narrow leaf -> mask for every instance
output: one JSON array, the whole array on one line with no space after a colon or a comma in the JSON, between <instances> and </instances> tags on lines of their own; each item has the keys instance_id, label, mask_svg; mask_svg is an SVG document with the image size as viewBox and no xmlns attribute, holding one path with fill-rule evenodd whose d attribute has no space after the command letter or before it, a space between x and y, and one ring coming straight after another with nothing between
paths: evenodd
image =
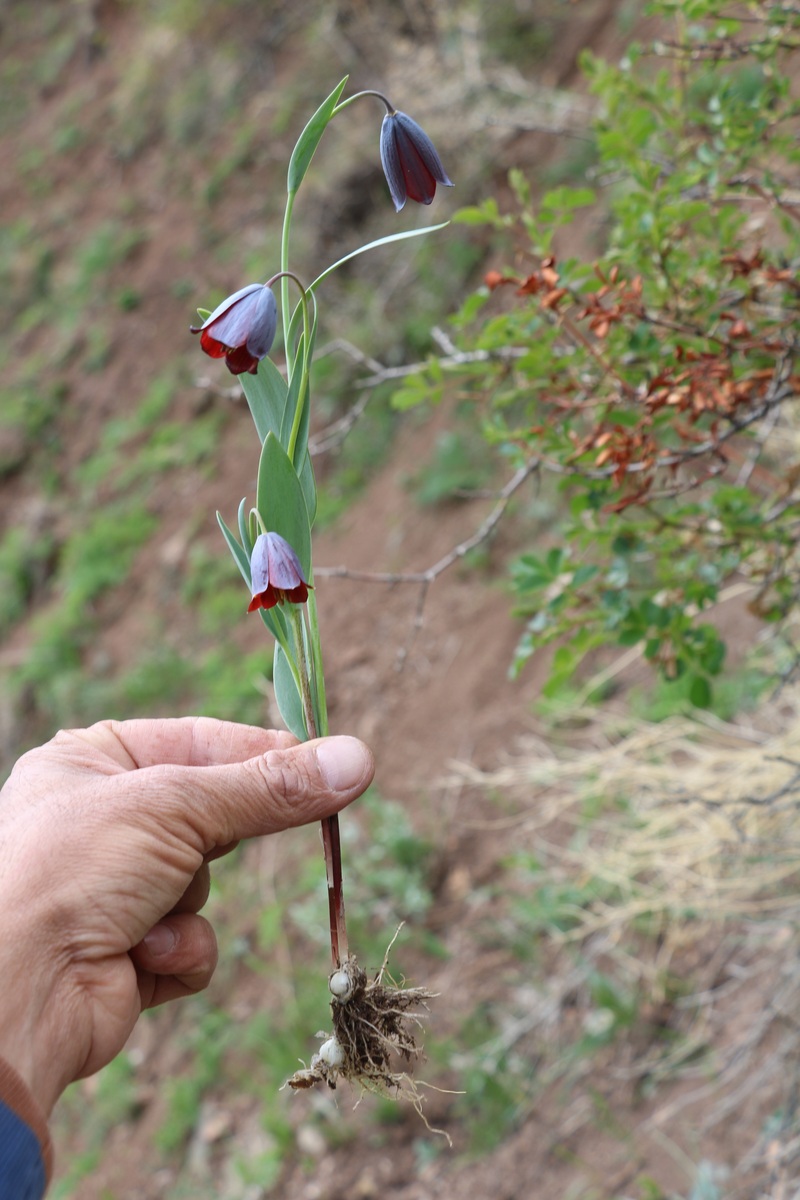
<instances>
[{"instance_id":1,"label":"narrow leaf","mask_svg":"<svg viewBox=\"0 0 800 1200\"><path fill-rule=\"evenodd\" d=\"M288 170L287 189L290 194L297 191L304 177L319 142L331 118L348 78L346 75L312 116L301 133L291 157Z\"/></svg>"},{"instance_id":2,"label":"narrow leaf","mask_svg":"<svg viewBox=\"0 0 800 1200\"><path fill-rule=\"evenodd\" d=\"M317 508L317 494L313 466L310 455L306 449L305 458L301 467L299 476L309 520L309 526L313 529Z\"/></svg>"},{"instance_id":3,"label":"narrow leaf","mask_svg":"<svg viewBox=\"0 0 800 1200\"><path fill-rule=\"evenodd\" d=\"M279 606L274 606L268 610L260 609L259 610L263 622L277 643L276 652L284 644L288 644L288 640L289 632L284 614Z\"/></svg>"},{"instance_id":4,"label":"narrow leaf","mask_svg":"<svg viewBox=\"0 0 800 1200\"><path fill-rule=\"evenodd\" d=\"M257 375L246 373L239 377L259 438L262 443L270 431L279 434L286 403L288 385L278 369L268 357L261 361Z\"/></svg>"},{"instance_id":5,"label":"narrow leaf","mask_svg":"<svg viewBox=\"0 0 800 1200\"><path fill-rule=\"evenodd\" d=\"M450 222L444 222L439 224L389 235L371 242L351 252L330 266L309 285L306 291L312 291L326 278L340 266L354 258L374 248L406 239L425 235L446 227Z\"/></svg>"},{"instance_id":6,"label":"narrow leaf","mask_svg":"<svg viewBox=\"0 0 800 1200\"><path fill-rule=\"evenodd\" d=\"M276 644L273 663L273 685L276 702L284 722L291 733L301 741L307 740L308 736L305 725L302 700L291 667L281 646Z\"/></svg>"},{"instance_id":7,"label":"narrow leaf","mask_svg":"<svg viewBox=\"0 0 800 1200\"><path fill-rule=\"evenodd\" d=\"M243 498L240 503L237 516L239 532L242 546L249 560L252 553L253 546L248 525L248 514L246 498ZM251 581L248 574L248 585Z\"/></svg>"},{"instance_id":8,"label":"narrow leaf","mask_svg":"<svg viewBox=\"0 0 800 1200\"><path fill-rule=\"evenodd\" d=\"M291 364L289 375L293 373L296 364L301 363L300 352L300 334L303 327L303 306L299 300L292 314L287 335L287 359ZM317 311L316 298L310 292L310 300L312 308L312 328L316 328L317 318Z\"/></svg>"},{"instance_id":9,"label":"narrow leaf","mask_svg":"<svg viewBox=\"0 0 800 1200\"><path fill-rule=\"evenodd\" d=\"M292 463L274 433L269 432L263 446L259 465L257 491L257 507L267 530L277 532L288 541L297 554L307 579L311 576L311 539L310 524L302 486Z\"/></svg>"},{"instance_id":10,"label":"narrow leaf","mask_svg":"<svg viewBox=\"0 0 800 1200\"><path fill-rule=\"evenodd\" d=\"M249 557L227 525L219 512L217 512L217 519L224 537L232 555L249 590L251 585L251 574Z\"/></svg>"},{"instance_id":11,"label":"narrow leaf","mask_svg":"<svg viewBox=\"0 0 800 1200\"><path fill-rule=\"evenodd\" d=\"M301 355L304 351L304 338L301 337L297 363L290 383L280 435L281 445L288 447L298 397L303 377ZM304 406L293 457L293 462L299 474L299 465L305 461L309 433L310 411L310 378L308 378ZM309 363L313 354L317 328L315 321L312 327L309 340L310 346L308 357Z\"/></svg>"}]
</instances>

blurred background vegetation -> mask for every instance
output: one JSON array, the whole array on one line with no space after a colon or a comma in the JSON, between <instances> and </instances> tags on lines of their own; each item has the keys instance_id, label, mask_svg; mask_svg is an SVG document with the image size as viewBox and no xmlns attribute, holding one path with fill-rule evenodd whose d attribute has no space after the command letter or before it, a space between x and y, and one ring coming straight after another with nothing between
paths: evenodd
<instances>
[{"instance_id":1,"label":"blurred background vegetation","mask_svg":"<svg viewBox=\"0 0 800 1200\"><path fill-rule=\"evenodd\" d=\"M262 723L269 719L270 649L247 635L241 586L216 532L214 509L231 513L256 473L251 428L235 382L200 355L187 330L196 309L276 270L287 160L302 123L339 78L386 92L430 132L457 187L426 210L393 215L377 154L380 111L357 105L326 134L299 200L292 267L309 276L371 237L453 216L445 233L355 260L326 283L314 397L322 532L340 554L351 515L397 485L421 542L478 531L488 511L504 518L466 555L449 601L474 611L470 642L498 647L480 681L481 703L529 735L521 749L500 729L488 773L464 767L442 781L450 743L418 764L435 783L394 800L401 773L390 771L347 828L345 884L359 957L377 966L398 920L411 924L400 965L448 994L429 1044L429 1078L467 1094L430 1102L456 1153L386 1102L289 1104L278 1088L325 1019L324 901L316 840L241 848L219 871L209 907L227 939L215 986L185 1009L148 1016L126 1052L99 1077L73 1089L59 1111L57 1197L430 1196L485 1182L485 1194L605 1197L720 1197L751 1185L776 1198L797 1167L796 1049L784 1026L798 991L795 903L797 493L798 105L794 63L800 17L791 4L601 0L405 0L401 3L227 0L7 0L0 12L0 320L0 745L1 767L59 727L110 717L191 711ZM375 723L397 682L389 669L340 715ZM404 646L408 620L367 628L352 620L354 681L371 636ZM710 1115L702 1134L669 1124L682 1088ZM420 686L408 693L422 726L444 718ZM741 1070L760 1072L759 1102L745 1105ZM382 566L399 569L393 513ZM530 682L528 693L509 691L508 667ZM383 734L415 737L413 724Z\"/></svg>"}]
</instances>

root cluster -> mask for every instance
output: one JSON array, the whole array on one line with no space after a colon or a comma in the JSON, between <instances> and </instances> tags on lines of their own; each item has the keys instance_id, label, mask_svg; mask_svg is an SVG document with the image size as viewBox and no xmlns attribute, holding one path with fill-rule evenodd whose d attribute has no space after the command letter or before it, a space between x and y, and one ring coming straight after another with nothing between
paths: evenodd
<instances>
[{"instance_id":1,"label":"root cluster","mask_svg":"<svg viewBox=\"0 0 800 1200\"><path fill-rule=\"evenodd\" d=\"M292 1089L305 1089L322 1082L335 1090L338 1078L357 1084L366 1090L408 1099L418 1108L420 1096L407 1071L396 1068L413 1062L421 1053L414 1034L421 1025L432 993L425 989L397 987L386 972L386 960L374 980L370 980L352 954L330 978L333 1032L312 1058L310 1066L296 1072L287 1082Z\"/></svg>"}]
</instances>

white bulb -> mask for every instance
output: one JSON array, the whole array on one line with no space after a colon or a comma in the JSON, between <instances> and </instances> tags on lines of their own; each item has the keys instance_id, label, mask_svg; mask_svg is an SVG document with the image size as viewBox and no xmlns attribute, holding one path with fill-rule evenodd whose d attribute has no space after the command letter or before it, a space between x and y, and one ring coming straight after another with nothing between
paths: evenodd
<instances>
[{"instance_id":1,"label":"white bulb","mask_svg":"<svg viewBox=\"0 0 800 1200\"><path fill-rule=\"evenodd\" d=\"M344 1064L345 1056L343 1048L336 1038L330 1038L323 1043L318 1052L318 1058L329 1067L337 1069L341 1068Z\"/></svg>"},{"instance_id":2,"label":"white bulb","mask_svg":"<svg viewBox=\"0 0 800 1200\"><path fill-rule=\"evenodd\" d=\"M339 969L330 976L329 983L329 988L335 999L342 1003L346 1003L351 997L353 993L353 982L348 972L344 970Z\"/></svg>"}]
</instances>

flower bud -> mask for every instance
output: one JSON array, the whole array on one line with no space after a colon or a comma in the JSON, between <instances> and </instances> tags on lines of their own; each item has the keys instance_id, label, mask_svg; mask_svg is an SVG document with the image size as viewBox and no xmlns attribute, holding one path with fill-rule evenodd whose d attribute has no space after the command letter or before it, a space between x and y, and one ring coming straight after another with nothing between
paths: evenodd
<instances>
[{"instance_id":1,"label":"flower bud","mask_svg":"<svg viewBox=\"0 0 800 1200\"><path fill-rule=\"evenodd\" d=\"M447 186L454 186L445 171L435 147L428 136L419 125L403 112L393 111L384 115L380 138L380 154L384 172L395 207L398 212L403 208L407 198L427 205L433 201L437 182Z\"/></svg>"}]
</instances>

